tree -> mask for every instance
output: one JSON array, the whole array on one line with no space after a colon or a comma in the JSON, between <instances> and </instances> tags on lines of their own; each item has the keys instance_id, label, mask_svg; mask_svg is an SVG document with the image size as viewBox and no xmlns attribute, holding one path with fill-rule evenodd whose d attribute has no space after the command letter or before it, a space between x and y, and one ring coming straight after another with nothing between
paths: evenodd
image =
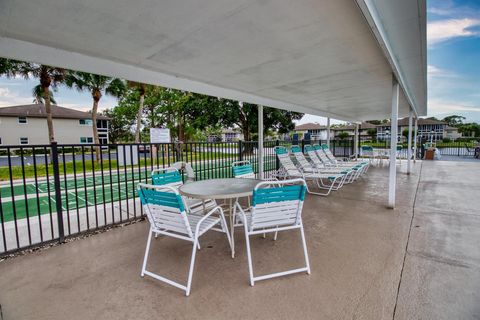
<instances>
[{"instance_id":1,"label":"tree","mask_svg":"<svg viewBox=\"0 0 480 320\"><path fill-rule=\"evenodd\" d=\"M58 85L65 80L66 70L61 68L9 59L4 58L0 58L0 74L9 77L21 76L27 79L31 77L38 78L40 82L39 87L34 88L35 96L41 99L44 103L47 116L47 120L48 134L50 143L55 141L53 122L51 110L51 94L50 87L56 89Z\"/></svg>"},{"instance_id":2,"label":"tree","mask_svg":"<svg viewBox=\"0 0 480 320\"><path fill-rule=\"evenodd\" d=\"M451 115L451 116L444 117L442 121L446 122L449 126L456 127L462 124L463 124L463 120L467 119L466 118L462 116L456 115Z\"/></svg>"},{"instance_id":3,"label":"tree","mask_svg":"<svg viewBox=\"0 0 480 320\"><path fill-rule=\"evenodd\" d=\"M92 124L94 140L94 144L100 144L97 127L97 115L99 102L103 94L108 94L119 98L125 91L125 84L122 80L105 76L76 71L72 71L68 73L65 81L66 85L71 88L75 88L79 91L88 91L91 93L93 101L92 114ZM96 147L96 157L98 163L100 160L100 148Z\"/></svg>"},{"instance_id":4,"label":"tree","mask_svg":"<svg viewBox=\"0 0 480 320\"><path fill-rule=\"evenodd\" d=\"M227 127L235 126L241 129L245 141L251 141L258 132L258 106L254 104L245 103L224 99L219 99L219 110L221 110L220 118L223 125ZM301 113L266 107L264 109L264 116L263 123L265 132L271 129L281 134L290 132L295 126L292 120L300 120L304 115Z\"/></svg>"},{"instance_id":5,"label":"tree","mask_svg":"<svg viewBox=\"0 0 480 320\"><path fill-rule=\"evenodd\" d=\"M336 135L342 140L345 140L348 136L349 138L349 133L344 131L341 132Z\"/></svg>"},{"instance_id":6,"label":"tree","mask_svg":"<svg viewBox=\"0 0 480 320\"><path fill-rule=\"evenodd\" d=\"M33 102L37 104L44 104L45 102L45 96L43 88L42 89L41 85L36 85L32 90L32 94L34 98ZM54 98L53 93L50 89L49 95L50 101L51 103L56 104L56 100Z\"/></svg>"},{"instance_id":7,"label":"tree","mask_svg":"<svg viewBox=\"0 0 480 320\"><path fill-rule=\"evenodd\" d=\"M104 110L102 114L110 118L109 127L109 137L111 141L115 143L124 142L131 142L134 138L133 129L137 114L136 110L127 106L119 104L113 108Z\"/></svg>"},{"instance_id":8,"label":"tree","mask_svg":"<svg viewBox=\"0 0 480 320\"><path fill-rule=\"evenodd\" d=\"M373 128L369 128L368 130L367 128L367 135L370 136L372 141L376 138L377 132L377 130Z\"/></svg>"},{"instance_id":9,"label":"tree","mask_svg":"<svg viewBox=\"0 0 480 320\"><path fill-rule=\"evenodd\" d=\"M480 125L476 123L466 123L458 126L458 130L461 134L465 136L476 137L480 136Z\"/></svg>"},{"instance_id":10,"label":"tree","mask_svg":"<svg viewBox=\"0 0 480 320\"><path fill-rule=\"evenodd\" d=\"M146 84L132 81L127 81L128 87L133 88L138 91L139 97L139 103L136 121L135 138L135 143L140 143L140 133L142 121L145 96L147 86Z\"/></svg>"}]
</instances>

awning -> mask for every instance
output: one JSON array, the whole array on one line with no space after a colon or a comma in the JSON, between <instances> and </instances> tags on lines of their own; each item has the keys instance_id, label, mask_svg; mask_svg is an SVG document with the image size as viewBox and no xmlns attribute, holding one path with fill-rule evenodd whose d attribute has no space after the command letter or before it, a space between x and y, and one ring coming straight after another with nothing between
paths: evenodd
<instances>
[{"instance_id":1,"label":"awning","mask_svg":"<svg viewBox=\"0 0 480 320\"><path fill-rule=\"evenodd\" d=\"M41 4L34 1L5 0L0 3L0 56L52 65L112 76L269 106L351 121L385 118L390 118L392 90L392 74L396 75L403 90L400 95L400 116L407 116L410 104L418 115L426 115L426 81L425 0L296 0L161 0L121 0L43 0Z\"/></svg>"}]
</instances>

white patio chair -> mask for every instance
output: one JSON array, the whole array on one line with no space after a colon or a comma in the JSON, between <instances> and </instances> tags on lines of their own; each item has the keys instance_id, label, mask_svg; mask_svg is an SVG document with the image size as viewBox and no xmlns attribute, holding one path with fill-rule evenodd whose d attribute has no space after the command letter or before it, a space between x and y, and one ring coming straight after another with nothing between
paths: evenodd
<instances>
[{"instance_id":1,"label":"white patio chair","mask_svg":"<svg viewBox=\"0 0 480 320\"><path fill-rule=\"evenodd\" d=\"M232 162L232 173L234 178L246 178L255 179L256 177L251 164L250 161L246 160L241 160L243 161L236 161Z\"/></svg>"},{"instance_id":2,"label":"white patio chair","mask_svg":"<svg viewBox=\"0 0 480 320\"><path fill-rule=\"evenodd\" d=\"M152 184L156 186L168 186L177 189L183 185L182 176L179 171L177 167L170 167L152 170L151 174ZM213 200L203 200L187 198L187 202L192 212L197 213L201 212L205 212L211 209L218 204ZM183 164L181 162L173 164L173 165L177 164L177 166Z\"/></svg>"},{"instance_id":3,"label":"white patio chair","mask_svg":"<svg viewBox=\"0 0 480 320\"><path fill-rule=\"evenodd\" d=\"M339 173L310 173L301 171L301 169L297 168L290 158L290 157L286 148L281 146L276 146L274 149L282 168L284 178L301 178L305 180L314 182L319 189L326 189L326 192L315 192L310 189L307 183L307 192L311 194L325 196L329 195L331 191L335 191L342 187L345 180L345 174Z\"/></svg>"},{"instance_id":4,"label":"white patio chair","mask_svg":"<svg viewBox=\"0 0 480 320\"><path fill-rule=\"evenodd\" d=\"M362 146L361 147L361 152L364 157L368 158L369 162L374 164L377 159L373 147L369 145L364 145Z\"/></svg>"},{"instance_id":5,"label":"white patio chair","mask_svg":"<svg viewBox=\"0 0 480 320\"><path fill-rule=\"evenodd\" d=\"M294 179L275 182L275 185L268 181L259 183L254 189L253 198L253 207L249 210L244 210L236 201L234 211L244 225L248 262L250 285L254 286L255 282L262 280L303 272L310 274L310 267L302 220L301 216L305 194L307 187L305 180L301 179ZM305 260L305 267L259 276L254 276L250 242L250 237L257 234L274 233L294 229L300 230Z\"/></svg>"},{"instance_id":6,"label":"white patio chair","mask_svg":"<svg viewBox=\"0 0 480 320\"><path fill-rule=\"evenodd\" d=\"M204 215L196 215L191 213L186 201L181 196L176 188L169 186L156 186L139 183L137 188L144 210L150 224L150 228L141 273L142 278L146 275L163 282L184 290L187 296L190 294L191 284L195 261L196 252L199 247L199 237L210 229L226 233L227 238L231 249L232 245L225 218L221 207L217 206ZM160 234L191 242L193 245L190 266L188 274L186 286L147 270L147 264L152 238L152 234ZM221 229L213 228L220 223Z\"/></svg>"}]
</instances>

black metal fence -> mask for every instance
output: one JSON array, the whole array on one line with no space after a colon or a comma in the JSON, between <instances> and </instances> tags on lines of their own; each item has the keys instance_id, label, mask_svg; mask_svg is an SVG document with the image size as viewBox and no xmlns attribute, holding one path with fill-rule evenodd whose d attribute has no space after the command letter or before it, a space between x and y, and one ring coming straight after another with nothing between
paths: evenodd
<instances>
[{"instance_id":1,"label":"black metal fence","mask_svg":"<svg viewBox=\"0 0 480 320\"><path fill-rule=\"evenodd\" d=\"M0 146L0 256L22 249L55 241L63 242L65 238L142 218L141 206L136 193L136 185L140 182L150 183L150 172L155 168L165 168L178 161L190 162L194 170L197 180L231 177L231 162L241 160L249 160L257 173L257 155L258 143L254 141L246 142L200 142L151 144L147 143L102 145L98 160L95 151L97 146L81 144L65 145L38 145ZM277 169L279 165L274 152L274 146L286 146L326 143L326 141L275 141L264 141L264 171L267 173ZM354 154L354 143L352 137L341 140L330 140L330 147L335 156L348 157ZM369 144L376 148L388 148L387 142L378 142L362 138L358 146ZM461 153L458 149L447 150L452 153Z\"/></svg>"},{"instance_id":2,"label":"black metal fence","mask_svg":"<svg viewBox=\"0 0 480 320\"><path fill-rule=\"evenodd\" d=\"M254 141L249 142L240 141L236 142L202 142L151 144L147 143L102 145L98 160L95 151L96 145L75 144L63 145L34 145L0 146L0 256L23 249L55 241L63 242L65 238L142 218L141 204L137 198L136 189L137 182L150 182L150 173L155 168L165 168L178 161L191 162L197 180L231 177L231 162L239 160L249 160L257 173L257 155L258 143ZM288 147L296 141L264 141L264 171L268 173L279 168L273 147L281 145ZM331 146L334 153L339 156L347 156L353 153L353 144L351 140L332 141ZM322 143L319 141L299 141L302 146L308 143Z\"/></svg>"}]
</instances>

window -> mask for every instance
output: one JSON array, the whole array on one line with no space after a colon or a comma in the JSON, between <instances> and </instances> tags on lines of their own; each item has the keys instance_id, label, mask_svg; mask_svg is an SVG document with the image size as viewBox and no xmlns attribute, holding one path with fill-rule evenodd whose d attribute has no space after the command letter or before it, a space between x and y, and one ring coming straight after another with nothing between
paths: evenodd
<instances>
[{"instance_id":1,"label":"window","mask_svg":"<svg viewBox=\"0 0 480 320\"><path fill-rule=\"evenodd\" d=\"M18 117L18 123L21 124L27 124L28 122L27 123L27 118L25 117Z\"/></svg>"},{"instance_id":2,"label":"window","mask_svg":"<svg viewBox=\"0 0 480 320\"><path fill-rule=\"evenodd\" d=\"M20 140L20 144L24 145L29 143L28 137L21 137Z\"/></svg>"},{"instance_id":3,"label":"window","mask_svg":"<svg viewBox=\"0 0 480 320\"><path fill-rule=\"evenodd\" d=\"M93 138L91 137L81 137L80 139L80 143L93 143Z\"/></svg>"},{"instance_id":4,"label":"window","mask_svg":"<svg viewBox=\"0 0 480 320\"><path fill-rule=\"evenodd\" d=\"M102 129L108 129L108 125L106 120L97 120L97 128Z\"/></svg>"},{"instance_id":5,"label":"window","mask_svg":"<svg viewBox=\"0 0 480 320\"><path fill-rule=\"evenodd\" d=\"M84 125L91 126L93 123L94 122L90 119L80 119L79 122L80 125Z\"/></svg>"}]
</instances>

